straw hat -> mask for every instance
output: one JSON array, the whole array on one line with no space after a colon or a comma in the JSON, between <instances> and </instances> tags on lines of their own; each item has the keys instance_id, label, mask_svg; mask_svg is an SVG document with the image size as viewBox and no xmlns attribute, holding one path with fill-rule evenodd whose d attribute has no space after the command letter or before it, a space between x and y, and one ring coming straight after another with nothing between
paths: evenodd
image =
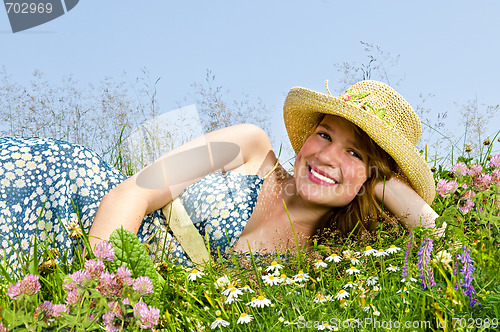
<instances>
[{"instance_id":1,"label":"straw hat","mask_svg":"<svg viewBox=\"0 0 500 332\"><path fill-rule=\"evenodd\" d=\"M341 96L335 97L299 87L292 88L287 95L284 105L284 119L286 127L293 149L298 153L305 141L316 127L323 114L336 115L345 118L359 127L393 158L418 194L430 205L435 197L435 188L433 176L427 163L416 148L421 132L420 120L408 102L392 88L383 83L375 81L362 81L353 85Z\"/></svg>"}]
</instances>

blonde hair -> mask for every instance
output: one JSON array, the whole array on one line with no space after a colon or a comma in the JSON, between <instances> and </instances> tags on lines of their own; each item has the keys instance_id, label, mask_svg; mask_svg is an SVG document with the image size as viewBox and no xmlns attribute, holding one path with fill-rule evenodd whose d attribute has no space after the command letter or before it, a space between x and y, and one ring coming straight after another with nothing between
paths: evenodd
<instances>
[{"instance_id":1,"label":"blonde hair","mask_svg":"<svg viewBox=\"0 0 500 332\"><path fill-rule=\"evenodd\" d=\"M368 178L365 182L352 202L346 206L333 208L323 216L318 226L318 235L321 237L331 231L338 231L345 236L351 233L358 235L366 231L371 232L376 229L377 221L382 212L382 206L375 196L374 189L375 185L380 181L386 181L399 172L399 168L394 159L375 143L367 134L354 124L351 124L359 146L363 149L364 154L367 158L366 162L368 171Z\"/></svg>"}]
</instances>

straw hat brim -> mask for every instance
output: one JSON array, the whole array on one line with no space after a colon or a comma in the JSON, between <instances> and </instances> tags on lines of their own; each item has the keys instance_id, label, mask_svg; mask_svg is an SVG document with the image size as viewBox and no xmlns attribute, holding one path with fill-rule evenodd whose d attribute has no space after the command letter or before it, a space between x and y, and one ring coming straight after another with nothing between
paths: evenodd
<instances>
[{"instance_id":1,"label":"straw hat brim","mask_svg":"<svg viewBox=\"0 0 500 332\"><path fill-rule=\"evenodd\" d=\"M357 107L339 97L334 97L304 88L296 87L291 89L284 103L284 122L294 151L298 153L305 141L315 128L323 114L337 115L346 119L359 127L395 160L415 191L430 205L435 197L435 188L433 176L427 163L411 142L372 112Z\"/></svg>"}]
</instances>

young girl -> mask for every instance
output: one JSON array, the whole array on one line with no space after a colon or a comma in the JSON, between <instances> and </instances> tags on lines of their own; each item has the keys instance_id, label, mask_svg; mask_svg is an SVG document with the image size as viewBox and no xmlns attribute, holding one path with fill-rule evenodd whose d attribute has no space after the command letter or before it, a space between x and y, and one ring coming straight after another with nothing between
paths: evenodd
<instances>
[{"instance_id":1,"label":"young girl","mask_svg":"<svg viewBox=\"0 0 500 332\"><path fill-rule=\"evenodd\" d=\"M122 226L136 233L140 239L153 245L151 252L157 254L161 248L169 254L171 259L185 265L207 256L203 241L208 240L212 253L245 252L264 253L295 248L294 234L300 234L298 244L302 247L310 236L329 229L337 229L345 234L373 230L382 204L408 228L417 226L434 227L437 214L430 208L435 192L433 177L427 164L415 147L420 135L420 121L408 103L393 89L381 82L363 81L354 85L338 98L302 88L292 88L284 103L285 124L293 147L297 154L292 176L279 164L267 135L258 127L247 124L237 125L209 133L170 152L137 174L127 179L92 152L82 147L64 142L41 139L1 139L0 167L0 229L3 236L2 249L5 260L13 264L17 259L9 250L27 250L34 236L40 241L47 241L62 250L71 249L78 234L77 217L81 218L84 230L89 232L92 246L109 237L113 230ZM173 232L166 225L167 218Z\"/></svg>"}]
</instances>

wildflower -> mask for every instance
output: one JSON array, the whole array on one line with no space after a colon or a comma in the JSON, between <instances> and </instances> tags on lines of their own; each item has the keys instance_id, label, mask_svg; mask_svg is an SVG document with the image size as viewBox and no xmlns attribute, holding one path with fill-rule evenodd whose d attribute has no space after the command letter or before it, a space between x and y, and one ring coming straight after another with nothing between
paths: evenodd
<instances>
[{"instance_id":1,"label":"wildflower","mask_svg":"<svg viewBox=\"0 0 500 332\"><path fill-rule=\"evenodd\" d=\"M380 312L376 310L373 312L373 315L378 316L380 316Z\"/></svg>"},{"instance_id":2,"label":"wildflower","mask_svg":"<svg viewBox=\"0 0 500 332\"><path fill-rule=\"evenodd\" d=\"M329 322L324 322L321 324L319 324L316 326L317 330L323 330L327 329L331 330L331 326L327 323Z\"/></svg>"},{"instance_id":3,"label":"wildflower","mask_svg":"<svg viewBox=\"0 0 500 332\"><path fill-rule=\"evenodd\" d=\"M101 274L97 288L98 291L104 296L108 298L115 297L120 297L123 287L123 282L120 278L116 278L114 273L110 273L106 271Z\"/></svg>"},{"instance_id":4,"label":"wildflower","mask_svg":"<svg viewBox=\"0 0 500 332\"><path fill-rule=\"evenodd\" d=\"M12 284L8 289L6 293L11 299L17 299L19 296L24 295L32 296L36 294L40 291L41 287L39 280L39 276L31 274L28 274L21 280L15 284Z\"/></svg>"},{"instance_id":5,"label":"wildflower","mask_svg":"<svg viewBox=\"0 0 500 332\"><path fill-rule=\"evenodd\" d=\"M68 222L68 227L69 231L70 231L68 235L71 239L75 239L79 238L83 236L83 231L80 227L78 220L74 220L69 223Z\"/></svg>"},{"instance_id":6,"label":"wildflower","mask_svg":"<svg viewBox=\"0 0 500 332\"><path fill-rule=\"evenodd\" d=\"M457 162L452 168L452 172L459 176L463 176L466 175L467 171L467 167L465 163L461 162Z\"/></svg>"},{"instance_id":7,"label":"wildflower","mask_svg":"<svg viewBox=\"0 0 500 332\"><path fill-rule=\"evenodd\" d=\"M403 289L397 291L396 294L398 294L402 292L409 294L409 292L407 288L408 287L403 287Z\"/></svg>"},{"instance_id":8,"label":"wildflower","mask_svg":"<svg viewBox=\"0 0 500 332\"><path fill-rule=\"evenodd\" d=\"M270 266L266 268L267 273L268 272L272 271L275 272L277 270L279 270L283 268L283 266L276 261L272 261Z\"/></svg>"},{"instance_id":9,"label":"wildflower","mask_svg":"<svg viewBox=\"0 0 500 332\"><path fill-rule=\"evenodd\" d=\"M350 288L357 287L357 284L351 281L350 281L348 282L347 283L347 284L342 287L345 289Z\"/></svg>"},{"instance_id":10,"label":"wildflower","mask_svg":"<svg viewBox=\"0 0 500 332\"><path fill-rule=\"evenodd\" d=\"M105 267L103 262L100 260L87 260L84 264L85 268L88 272L92 280L93 279L98 279L101 274L104 270Z\"/></svg>"},{"instance_id":11,"label":"wildflower","mask_svg":"<svg viewBox=\"0 0 500 332\"><path fill-rule=\"evenodd\" d=\"M387 250L386 248L386 252L390 254L392 254L398 252L400 249L401 251L401 248L394 246L396 245L391 245Z\"/></svg>"},{"instance_id":12,"label":"wildflower","mask_svg":"<svg viewBox=\"0 0 500 332\"><path fill-rule=\"evenodd\" d=\"M3 322L0 322L0 332L9 332L7 328L1 323Z\"/></svg>"},{"instance_id":13,"label":"wildflower","mask_svg":"<svg viewBox=\"0 0 500 332\"><path fill-rule=\"evenodd\" d=\"M280 283L279 278L278 278L273 275L264 275L266 276L262 276L264 283L272 286L276 285Z\"/></svg>"},{"instance_id":14,"label":"wildflower","mask_svg":"<svg viewBox=\"0 0 500 332\"><path fill-rule=\"evenodd\" d=\"M389 255L385 250L381 248L382 249L380 249L373 254L376 257L388 256Z\"/></svg>"},{"instance_id":15,"label":"wildflower","mask_svg":"<svg viewBox=\"0 0 500 332\"><path fill-rule=\"evenodd\" d=\"M468 198L464 199L460 199L458 208L463 214L467 214L474 206L475 204L471 198ZM475 195L476 194L472 195L475 196Z\"/></svg>"},{"instance_id":16,"label":"wildflower","mask_svg":"<svg viewBox=\"0 0 500 332\"><path fill-rule=\"evenodd\" d=\"M113 246L110 242L106 241L102 241L95 247L94 251L94 255L98 258L104 261L113 261L113 260L115 254L115 250Z\"/></svg>"},{"instance_id":17,"label":"wildflower","mask_svg":"<svg viewBox=\"0 0 500 332\"><path fill-rule=\"evenodd\" d=\"M454 275L458 276L457 272L457 268L461 263L462 267L460 273L462 277L459 281L455 286L455 289L458 290L459 286L461 286L463 294L469 297L470 301L470 305L473 306L476 304L481 305L474 297L475 291L472 285L472 281L473 279L472 274L475 269L473 264L475 264L469 254L470 250L467 246L463 246L462 254L457 254L456 258L457 260L453 271Z\"/></svg>"},{"instance_id":18,"label":"wildflower","mask_svg":"<svg viewBox=\"0 0 500 332\"><path fill-rule=\"evenodd\" d=\"M192 269L188 276L188 280L193 281L194 281L199 278L200 278L204 275L206 275L203 272L196 269Z\"/></svg>"},{"instance_id":19,"label":"wildflower","mask_svg":"<svg viewBox=\"0 0 500 332\"><path fill-rule=\"evenodd\" d=\"M133 286L133 290L137 292L138 294L143 295L148 294L153 292L153 286L152 282L149 277L145 276L141 276L134 280Z\"/></svg>"},{"instance_id":20,"label":"wildflower","mask_svg":"<svg viewBox=\"0 0 500 332\"><path fill-rule=\"evenodd\" d=\"M314 297L313 302L316 303L322 303L327 301L327 300L323 294L319 293Z\"/></svg>"},{"instance_id":21,"label":"wildflower","mask_svg":"<svg viewBox=\"0 0 500 332\"><path fill-rule=\"evenodd\" d=\"M117 269L116 276L117 276L124 281L127 285L132 286L134 283L136 281L132 278L131 277L131 272L129 268L122 266L121 266Z\"/></svg>"},{"instance_id":22,"label":"wildflower","mask_svg":"<svg viewBox=\"0 0 500 332\"><path fill-rule=\"evenodd\" d=\"M160 311L158 308L150 306L148 307L146 303L142 302L138 302L134 307L134 317L138 320L139 326L143 329L149 329L155 327L158 323Z\"/></svg>"},{"instance_id":23,"label":"wildflower","mask_svg":"<svg viewBox=\"0 0 500 332\"><path fill-rule=\"evenodd\" d=\"M408 244L406 250L404 261L403 271L402 274L403 278L406 278L408 274L409 256L410 253L413 240L413 233L410 233L408 240Z\"/></svg>"},{"instance_id":24,"label":"wildflower","mask_svg":"<svg viewBox=\"0 0 500 332\"><path fill-rule=\"evenodd\" d=\"M246 304L249 305L252 307L257 307L264 308L265 306L269 306L271 303L271 301L264 296L261 295L257 297L258 298L252 297L251 301Z\"/></svg>"},{"instance_id":25,"label":"wildflower","mask_svg":"<svg viewBox=\"0 0 500 332\"><path fill-rule=\"evenodd\" d=\"M372 286L376 284L378 281L378 277L376 276L370 276L370 277L366 279L366 283L368 286Z\"/></svg>"},{"instance_id":26,"label":"wildflower","mask_svg":"<svg viewBox=\"0 0 500 332\"><path fill-rule=\"evenodd\" d=\"M309 279L309 275L308 273L304 273L303 270L300 270L298 274L293 277L295 278L293 278L295 282L307 282Z\"/></svg>"},{"instance_id":27,"label":"wildflower","mask_svg":"<svg viewBox=\"0 0 500 332\"><path fill-rule=\"evenodd\" d=\"M370 246L367 246L365 251L363 253L364 256L368 256L372 255L377 251Z\"/></svg>"},{"instance_id":28,"label":"wildflower","mask_svg":"<svg viewBox=\"0 0 500 332\"><path fill-rule=\"evenodd\" d=\"M214 284L217 288L221 288L231 283L229 279L226 275L222 276L223 277L218 278Z\"/></svg>"},{"instance_id":29,"label":"wildflower","mask_svg":"<svg viewBox=\"0 0 500 332\"><path fill-rule=\"evenodd\" d=\"M495 154L497 155L493 155L489 162L489 166L492 167L496 168L500 168L500 154Z\"/></svg>"},{"instance_id":30,"label":"wildflower","mask_svg":"<svg viewBox=\"0 0 500 332\"><path fill-rule=\"evenodd\" d=\"M235 289L235 286L231 284L229 284L227 289L225 289L222 293L222 295L227 296L228 296L232 289Z\"/></svg>"},{"instance_id":31,"label":"wildflower","mask_svg":"<svg viewBox=\"0 0 500 332\"><path fill-rule=\"evenodd\" d=\"M412 277L410 277L408 282L417 282L418 280ZM407 282L406 278L403 278L402 280L401 278L401 282Z\"/></svg>"},{"instance_id":32,"label":"wildflower","mask_svg":"<svg viewBox=\"0 0 500 332\"><path fill-rule=\"evenodd\" d=\"M467 172L469 175L476 176L481 174L482 172L482 167L481 165L473 164L475 165L470 165L468 170Z\"/></svg>"},{"instance_id":33,"label":"wildflower","mask_svg":"<svg viewBox=\"0 0 500 332\"><path fill-rule=\"evenodd\" d=\"M453 180L449 181L442 179L440 180L439 180L436 186L436 192L441 196L444 198L448 197L449 195L453 193L457 190L458 186L457 182Z\"/></svg>"},{"instance_id":34,"label":"wildflower","mask_svg":"<svg viewBox=\"0 0 500 332\"><path fill-rule=\"evenodd\" d=\"M319 267L323 268L327 267L327 265L324 261L323 263L323 260L317 260L313 265L317 268L321 268Z\"/></svg>"},{"instance_id":35,"label":"wildflower","mask_svg":"<svg viewBox=\"0 0 500 332\"><path fill-rule=\"evenodd\" d=\"M393 265L391 265L385 269L392 272L394 272L398 271L398 267Z\"/></svg>"},{"instance_id":36,"label":"wildflower","mask_svg":"<svg viewBox=\"0 0 500 332\"><path fill-rule=\"evenodd\" d=\"M238 288L243 292L247 292L254 293L254 291L247 285L243 286L245 287Z\"/></svg>"},{"instance_id":37,"label":"wildflower","mask_svg":"<svg viewBox=\"0 0 500 332\"><path fill-rule=\"evenodd\" d=\"M242 324L249 323L253 320L253 316L245 313L241 313L240 316L237 321L237 324Z\"/></svg>"},{"instance_id":38,"label":"wildflower","mask_svg":"<svg viewBox=\"0 0 500 332\"><path fill-rule=\"evenodd\" d=\"M279 278L280 283L284 283L288 285L293 283L295 281L291 278L288 278L285 274L281 274Z\"/></svg>"},{"instance_id":39,"label":"wildflower","mask_svg":"<svg viewBox=\"0 0 500 332\"><path fill-rule=\"evenodd\" d=\"M361 271L357 269L353 266L350 267L350 268L346 270L346 274L347 272L350 276L351 275L354 273L358 273Z\"/></svg>"},{"instance_id":40,"label":"wildflower","mask_svg":"<svg viewBox=\"0 0 500 332\"><path fill-rule=\"evenodd\" d=\"M332 254L326 258L325 259L326 262L330 262L332 261L336 263L340 262L342 259L341 257L336 254Z\"/></svg>"},{"instance_id":41,"label":"wildflower","mask_svg":"<svg viewBox=\"0 0 500 332\"><path fill-rule=\"evenodd\" d=\"M423 290L429 288L436 285L434 280L433 271L429 264L430 260L430 255L432 251L433 247L433 239L428 238L424 238L422 245L418 253L419 258L418 262L418 266L420 271L419 275L422 281L421 286L422 284Z\"/></svg>"},{"instance_id":42,"label":"wildflower","mask_svg":"<svg viewBox=\"0 0 500 332\"><path fill-rule=\"evenodd\" d=\"M106 330L106 332L115 332L120 331L120 328L116 326L115 325L114 320L116 316L116 315L113 311L109 311L102 316L102 320L105 326Z\"/></svg>"},{"instance_id":43,"label":"wildflower","mask_svg":"<svg viewBox=\"0 0 500 332\"><path fill-rule=\"evenodd\" d=\"M360 260L356 258L351 258L350 261L351 259L351 264L354 265L358 265L360 262Z\"/></svg>"},{"instance_id":44,"label":"wildflower","mask_svg":"<svg viewBox=\"0 0 500 332\"><path fill-rule=\"evenodd\" d=\"M450 264L452 260L452 257L450 253L449 253L445 250L441 250L436 254L435 259L432 260L432 262L437 263L439 262L444 266L448 268L450 268Z\"/></svg>"},{"instance_id":45,"label":"wildflower","mask_svg":"<svg viewBox=\"0 0 500 332\"><path fill-rule=\"evenodd\" d=\"M242 295L243 293L242 291L236 288L232 288L229 293L225 302L226 304L230 304L234 302L236 300L238 300L239 295Z\"/></svg>"},{"instance_id":46,"label":"wildflower","mask_svg":"<svg viewBox=\"0 0 500 332\"><path fill-rule=\"evenodd\" d=\"M340 300L344 299L349 297L349 293L343 289L339 291L335 297L335 299Z\"/></svg>"},{"instance_id":47,"label":"wildflower","mask_svg":"<svg viewBox=\"0 0 500 332\"><path fill-rule=\"evenodd\" d=\"M219 317L218 316L214 322L213 321L210 327L212 328L210 329L216 329L216 328L221 326L224 327L228 326L230 323L227 321L226 321Z\"/></svg>"}]
</instances>

